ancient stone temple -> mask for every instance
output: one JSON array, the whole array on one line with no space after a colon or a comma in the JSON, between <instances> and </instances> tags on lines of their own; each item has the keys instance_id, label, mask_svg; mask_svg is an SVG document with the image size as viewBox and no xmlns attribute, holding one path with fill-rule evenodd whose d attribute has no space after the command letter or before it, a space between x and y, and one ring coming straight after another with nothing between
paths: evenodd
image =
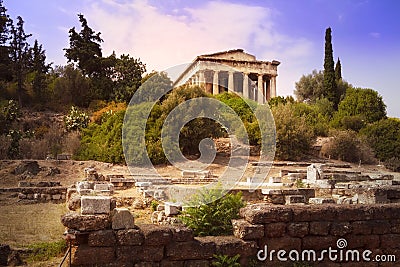
<instances>
[{"instance_id":1,"label":"ancient stone temple","mask_svg":"<svg viewBox=\"0 0 400 267\"><path fill-rule=\"evenodd\" d=\"M271 62L257 60L255 56L244 52L243 48L233 50L198 56L181 74L174 83L174 87L182 85L186 83L203 86L205 91L211 94L218 94L227 91L231 91L239 94L246 98L256 101L262 105L271 98L276 96L276 86L277 68L280 62L275 60Z\"/></svg>"}]
</instances>

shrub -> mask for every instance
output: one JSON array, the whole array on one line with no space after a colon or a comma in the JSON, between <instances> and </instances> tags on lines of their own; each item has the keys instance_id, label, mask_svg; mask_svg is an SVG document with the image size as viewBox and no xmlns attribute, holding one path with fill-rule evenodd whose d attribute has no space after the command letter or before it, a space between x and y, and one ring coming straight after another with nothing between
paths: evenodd
<instances>
[{"instance_id":1,"label":"shrub","mask_svg":"<svg viewBox=\"0 0 400 267\"><path fill-rule=\"evenodd\" d=\"M395 172L400 172L400 158L398 157L392 157L384 162L386 168L387 168Z\"/></svg>"},{"instance_id":2,"label":"shrub","mask_svg":"<svg viewBox=\"0 0 400 267\"><path fill-rule=\"evenodd\" d=\"M276 158L283 160L298 160L309 153L315 138L313 131L307 126L306 119L302 116L296 116L293 104L290 103L285 105L281 104L272 109L275 121L277 138L276 141Z\"/></svg>"},{"instance_id":3,"label":"shrub","mask_svg":"<svg viewBox=\"0 0 400 267\"><path fill-rule=\"evenodd\" d=\"M238 254L236 255L231 257L227 255L214 255L215 260L212 262L212 266L221 267L240 267L241 265L237 262L240 256L240 254Z\"/></svg>"},{"instance_id":4,"label":"shrub","mask_svg":"<svg viewBox=\"0 0 400 267\"><path fill-rule=\"evenodd\" d=\"M199 236L218 235L227 235L232 234L232 225L231 220L239 218L239 209L245 206L244 205L241 192L234 194L230 193L222 197L223 191L215 189L213 190L206 190L202 191L193 197L189 204L190 205L182 214L180 218L184 224L193 230L195 235Z\"/></svg>"},{"instance_id":5,"label":"shrub","mask_svg":"<svg viewBox=\"0 0 400 267\"><path fill-rule=\"evenodd\" d=\"M112 102L107 105L103 107L99 110L93 113L91 117L91 121L96 123L99 124L106 121L109 117L116 113L120 111L126 110L127 105L125 104L127 103L118 103Z\"/></svg>"},{"instance_id":6,"label":"shrub","mask_svg":"<svg viewBox=\"0 0 400 267\"><path fill-rule=\"evenodd\" d=\"M398 157L400 154L400 119L392 118L387 118L374 123L370 124L361 130L360 133L365 136L368 142L373 149L377 158L382 161L387 161L388 159Z\"/></svg>"},{"instance_id":7,"label":"shrub","mask_svg":"<svg viewBox=\"0 0 400 267\"><path fill-rule=\"evenodd\" d=\"M321 149L321 154L326 157L330 157L336 159L356 163L360 161L369 164L377 163L372 150L365 141L358 137L356 132L348 130L346 131L335 131L331 140L323 145Z\"/></svg>"},{"instance_id":8,"label":"shrub","mask_svg":"<svg viewBox=\"0 0 400 267\"><path fill-rule=\"evenodd\" d=\"M87 127L89 122L89 117L86 113L81 111L77 108L76 107L72 106L69 112L69 114L64 117L65 126L67 130L68 131L75 130L79 130Z\"/></svg>"}]
</instances>

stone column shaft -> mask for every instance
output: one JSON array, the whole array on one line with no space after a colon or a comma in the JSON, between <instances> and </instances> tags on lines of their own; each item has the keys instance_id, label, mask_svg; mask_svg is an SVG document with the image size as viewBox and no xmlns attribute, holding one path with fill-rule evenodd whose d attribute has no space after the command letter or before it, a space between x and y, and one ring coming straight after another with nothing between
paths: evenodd
<instances>
[{"instance_id":1,"label":"stone column shaft","mask_svg":"<svg viewBox=\"0 0 400 267\"><path fill-rule=\"evenodd\" d=\"M257 92L257 102L260 104L264 104L265 99L264 96L264 87L263 76L262 74L258 74Z\"/></svg>"},{"instance_id":2,"label":"stone column shaft","mask_svg":"<svg viewBox=\"0 0 400 267\"><path fill-rule=\"evenodd\" d=\"M214 71L213 78L213 95L215 95L219 94L219 81L218 77L219 71Z\"/></svg>"},{"instance_id":3,"label":"stone column shaft","mask_svg":"<svg viewBox=\"0 0 400 267\"><path fill-rule=\"evenodd\" d=\"M235 92L234 83L234 79L233 74L235 74L231 71L229 71L228 76L228 91L230 91Z\"/></svg>"},{"instance_id":4,"label":"stone column shaft","mask_svg":"<svg viewBox=\"0 0 400 267\"><path fill-rule=\"evenodd\" d=\"M276 76L272 76L274 77L271 77L270 82L270 97L272 98L277 96L276 93Z\"/></svg>"},{"instance_id":5,"label":"stone column shaft","mask_svg":"<svg viewBox=\"0 0 400 267\"><path fill-rule=\"evenodd\" d=\"M243 76L243 97L250 99L249 92L249 78L247 73L244 73Z\"/></svg>"}]
</instances>

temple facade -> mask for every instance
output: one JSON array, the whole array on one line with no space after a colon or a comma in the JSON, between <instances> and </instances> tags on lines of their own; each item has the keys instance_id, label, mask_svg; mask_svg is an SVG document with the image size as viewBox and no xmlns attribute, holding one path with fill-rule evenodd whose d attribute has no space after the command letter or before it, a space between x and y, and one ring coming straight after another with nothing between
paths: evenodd
<instances>
[{"instance_id":1,"label":"temple facade","mask_svg":"<svg viewBox=\"0 0 400 267\"><path fill-rule=\"evenodd\" d=\"M228 91L234 92L246 98L256 101L260 104L263 104L271 98L277 96L276 87L277 68L280 62L275 60L271 61L258 61L254 55L246 53L242 48L233 50L198 56L182 73L176 80L172 86L176 87L187 83L195 85L203 86L204 90L209 93L214 95Z\"/></svg>"}]
</instances>

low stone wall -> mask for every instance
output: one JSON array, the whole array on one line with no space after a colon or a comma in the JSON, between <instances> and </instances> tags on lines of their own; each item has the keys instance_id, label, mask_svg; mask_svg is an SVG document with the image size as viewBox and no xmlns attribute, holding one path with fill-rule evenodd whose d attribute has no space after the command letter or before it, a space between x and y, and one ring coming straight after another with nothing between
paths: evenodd
<instances>
[{"instance_id":1,"label":"low stone wall","mask_svg":"<svg viewBox=\"0 0 400 267\"><path fill-rule=\"evenodd\" d=\"M8 188L4 188L0 189L0 192L11 192L18 193L17 197L22 200L34 200L38 202L64 203L66 199L67 187L55 186L57 187L24 187Z\"/></svg>"},{"instance_id":2,"label":"low stone wall","mask_svg":"<svg viewBox=\"0 0 400 267\"><path fill-rule=\"evenodd\" d=\"M273 262L285 267L283 259L290 260L290 256L294 259L309 261L313 266L398 266L395 262L379 263L375 256L381 256L391 260L396 258L399 265L400 261L400 204L374 205L301 205L272 206L265 204L255 204L243 208L240 212L242 219L233 221L235 235L247 241L255 241L260 249L258 255L265 264ZM330 250L335 250L332 255L337 257L337 261L332 261L328 254ZM352 255L356 256L359 252L359 261L353 260ZM362 257L364 252L369 255L365 259ZM277 259L280 252L281 260ZM315 251L315 260L312 256Z\"/></svg>"},{"instance_id":3,"label":"low stone wall","mask_svg":"<svg viewBox=\"0 0 400 267\"><path fill-rule=\"evenodd\" d=\"M182 226L141 225L123 229L114 227L116 219L109 214L93 215L82 215L71 213L64 216L62 222L76 237L72 257L72 266L211 266L213 255L218 254L233 256L239 253L242 266L293 266L293 262L308 261L310 266L397 266L400 262L400 204L348 205L271 205L262 203L247 206L239 211L242 218L233 221L234 236L194 237L192 231ZM382 263L377 261L377 256L383 257L390 262Z\"/></svg>"}]
</instances>

